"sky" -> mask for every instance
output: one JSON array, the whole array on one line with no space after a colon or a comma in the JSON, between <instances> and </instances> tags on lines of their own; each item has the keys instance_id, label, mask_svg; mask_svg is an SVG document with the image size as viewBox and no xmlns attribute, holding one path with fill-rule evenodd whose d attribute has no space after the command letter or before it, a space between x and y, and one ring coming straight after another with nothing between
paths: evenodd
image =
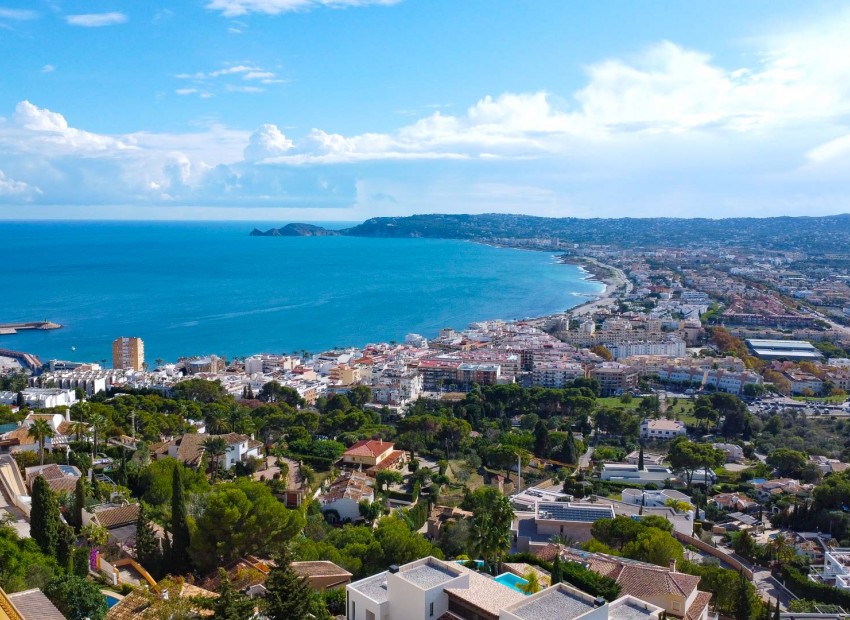
<instances>
[{"instance_id":1,"label":"sky","mask_svg":"<svg viewBox=\"0 0 850 620\"><path fill-rule=\"evenodd\" d=\"M386 214L507 212L563 217L696 217L818 215L850 212L850 3L776 0L670 3L635 1L493 0L0 0L0 219L221 219L267 221L355 221Z\"/></svg>"}]
</instances>

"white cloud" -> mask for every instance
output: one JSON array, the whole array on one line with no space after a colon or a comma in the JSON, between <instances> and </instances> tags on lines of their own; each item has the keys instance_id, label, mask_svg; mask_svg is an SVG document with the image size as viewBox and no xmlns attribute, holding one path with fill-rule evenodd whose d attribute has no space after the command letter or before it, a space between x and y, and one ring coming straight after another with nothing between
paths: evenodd
<instances>
[{"instance_id":1,"label":"white cloud","mask_svg":"<svg viewBox=\"0 0 850 620\"><path fill-rule=\"evenodd\" d=\"M22 198L25 200L31 199L33 194L42 194L41 190L37 187L31 186L24 182L15 180L6 176L2 169L0 172L0 197L9 197L13 196L17 198Z\"/></svg>"},{"instance_id":2,"label":"white cloud","mask_svg":"<svg viewBox=\"0 0 850 620\"><path fill-rule=\"evenodd\" d=\"M125 13L117 12L108 12L106 13L78 14L65 16L67 23L71 25L85 27L101 27L126 23L129 20Z\"/></svg>"},{"instance_id":3,"label":"white cloud","mask_svg":"<svg viewBox=\"0 0 850 620\"><path fill-rule=\"evenodd\" d=\"M245 149L244 154L245 160L253 162L283 155L293 148L293 142L282 133L277 126L270 124L266 124L251 135L248 145Z\"/></svg>"},{"instance_id":4,"label":"white cloud","mask_svg":"<svg viewBox=\"0 0 850 620\"><path fill-rule=\"evenodd\" d=\"M0 164L6 185L23 183L43 193L31 192L27 200L41 204L133 204L349 207L351 216L426 211L522 211L548 215L762 215L789 212L825 213L848 210L850 147L850 58L842 53L850 36L849 15L826 26L759 40L748 61L728 67L702 52L664 41L628 57L603 59L586 67L586 82L568 97L544 91L485 96L457 113L436 110L390 131L351 135L317 128L286 136L277 125L265 124L253 133L212 125L191 133L102 135L71 127L63 116L22 101L11 119L0 119ZM245 60L200 73L184 74L177 95L205 97L221 92L257 91L272 72ZM23 195L6 189L0 203L23 202Z\"/></svg>"},{"instance_id":5,"label":"white cloud","mask_svg":"<svg viewBox=\"0 0 850 620\"><path fill-rule=\"evenodd\" d=\"M255 86L245 86L228 84L224 87L226 92L251 93L260 93L265 92L263 88Z\"/></svg>"},{"instance_id":6,"label":"white cloud","mask_svg":"<svg viewBox=\"0 0 850 620\"><path fill-rule=\"evenodd\" d=\"M32 10L22 9L18 9L0 8L0 20L22 21L26 21L38 19L41 15L37 12Z\"/></svg>"},{"instance_id":7,"label":"white cloud","mask_svg":"<svg viewBox=\"0 0 850 620\"><path fill-rule=\"evenodd\" d=\"M205 7L211 10L219 11L226 17L235 17L255 13L273 15L296 11L306 11L318 8L336 8L361 7L375 5L386 6L398 4L401 0L211 0Z\"/></svg>"},{"instance_id":8,"label":"white cloud","mask_svg":"<svg viewBox=\"0 0 850 620\"><path fill-rule=\"evenodd\" d=\"M44 73L51 73L55 71L55 66L51 64L47 64L42 67L41 72Z\"/></svg>"}]
</instances>

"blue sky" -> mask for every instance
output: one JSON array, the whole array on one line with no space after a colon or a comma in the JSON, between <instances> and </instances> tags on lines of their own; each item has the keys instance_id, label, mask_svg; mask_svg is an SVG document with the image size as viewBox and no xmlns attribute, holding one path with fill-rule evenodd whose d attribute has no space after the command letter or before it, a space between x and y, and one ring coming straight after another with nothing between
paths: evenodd
<instances>
[{"instance_id":1,"label":"blue sky","mask_svg":"<svg viewBox=\"0 0 850 620\"><path fill-rule=\"evenodd\" d=\"M203 218L273 220L356 220L371 216L432 212L519 212L557 216L701 216L847 213L850 191L850 8L831 2L695 2L691 3L470 0L182 0L178 2L112 0L0 0L0 218Z\"/></svg>"}]
</instances>

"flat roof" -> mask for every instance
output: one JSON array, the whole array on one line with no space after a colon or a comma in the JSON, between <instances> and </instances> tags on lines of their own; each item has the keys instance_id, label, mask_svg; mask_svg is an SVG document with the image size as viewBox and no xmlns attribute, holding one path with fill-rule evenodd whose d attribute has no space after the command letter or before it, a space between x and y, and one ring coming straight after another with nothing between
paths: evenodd
<instances>
[{"instance_id":1,"label":"flat roof","mask_svg":"<svg viewBox=\"0 0 850 620\"><path fill-rule=\"evenodd\" d=\"M426 590L455 579L463 573L459 570L452 570L446 566L441 565L428 559L427 561L407 569L402 568L398 574L402 578L422 589Z\"/></svg>"},{"instance_id":2,"label":"flat roof","mask_svg":"<svg viewBox=\"0 0 850 620\"><path fill-rule=\"evenodd\" d=\"M506 610L512 614L524 620L559 620L576 618L596 608L592 602L592 598L587 594L588 600L579 596L562 584L558 584L529 597L526 601L521 601Z\"/></svg>"},{"instance_id":3,"label":"flat roof","mask_svg":"<svg viewBox=\"0 0 850 620\"><path fill-rule=\"evenodd\" d=\"M568 522L580 522L591 523L604 518L614 518L614 511L611 505L592 506L583 504L579 505L563 502L537 502L537 508L536 515L538 519L563 521Z\"/></svg>"},{"instance_id":4,"label":"flat roof","mask_svg":"<svg viewBox=\"0 0 850 620\"><path fill-rule=\"evenodd\" d=\"M759 339L747 339L746 342L749 346L756 348L783 349L807 350L814 351L818 351L809 341L783 340Z\"/></svg>"},{"instance_id":5,"label":"flat roof","mask_svg":"<svg viewBox=\"0 0 850 620\"><path fill-rule=\"evenodd\" d=\"M356 591L379 603L388 601L387 580L387 572L385 571L371 577L349 584L347 587Z\"/></svg>"},{"instance_id":6,"label":"flat roof","mask_svg":"<svg viewBox=\"0 0 850 620\"><path fill-rule=\"evenodd\" d=\"M609 612L608 616L609 620L646 620L655 616L652 615L657 611L660 611L660 607L629 597L628 598L620 599L609 605Z\"/></svg>"}]
</instances>

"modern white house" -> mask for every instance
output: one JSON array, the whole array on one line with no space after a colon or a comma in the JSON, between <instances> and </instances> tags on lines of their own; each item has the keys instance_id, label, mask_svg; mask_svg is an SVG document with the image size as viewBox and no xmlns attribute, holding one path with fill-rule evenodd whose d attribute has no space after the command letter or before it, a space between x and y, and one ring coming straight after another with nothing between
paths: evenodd
<instances>
[{"instance_id":1,"label":"modern white house","mask_svg":"<svg viewBox=\"0 0 850 620\"><path fill-rule=\"evenodd\" d=\"M662 485L668 480L674 478L672 471L667 467L656 465L647 465L640 471L637 464L611 463L603 463L600 479L604 481L610 480L640 484L647 484L652 483L658 485Z\"/></svg>"},{"instance_id":2,"label":"modern white house","mask_svg":"<svg viewBox=\"0 0 850 620\"><path fill-rule=\"evenodd\" d=\"M662 612L662 608L631 596L624 596L610 603L562 583L549 587L529 596L503 581L475 572L458 564L427 557L402 566L393 566L387 571L348 585L346 589L347 597L346 620L617 620L657 620Z\"/></svg>"},{"instance_id":3,"label":"modern white house","mask_svg":"<svg viewBox=\"0 0 850 620\"><path fill-rule=\"evenodd\" d=\"M640 429L640 434L641 438L661 440L670 440L686 434L686 428L684 423L677 420L659 419L655 420L651 419L645 419L641 422Z\"/></svg>"},{"instance_id":4,"label":"modern white house","mask_svg":"<svg viewBox=\"0 0 850 620\"><path fill-rule=\"evenodd\" d=\"M820 581L843 590L850 590L850 548L836 548L824 553L824 563L822 571L819 574Z\"/></svg>"},{"instance_id":5,"label":"modern white house","mask_svg":"<svg viewBox=\"0 0 850 620\"><path fill-rule=\"evenodd\" d=\"M737 444L721 443L713 443L711 447L723 451L726 456L726 461L729 463L739 462L745 459L743 448Z\"/></svg>"},{"instance_id":6,"label":"modern white house","mask_svg":"<svg viewBox=\"0 0 850 620\"><path fill-rule=\"evenodd\" d=\"M650 490L634 489L627 488L622 491L622 501L625 503L652 508L657 507L665 507L668 501L684 502L692 506L691 498L682 492L671 489Z\"/></svg>"}]
</instances>

